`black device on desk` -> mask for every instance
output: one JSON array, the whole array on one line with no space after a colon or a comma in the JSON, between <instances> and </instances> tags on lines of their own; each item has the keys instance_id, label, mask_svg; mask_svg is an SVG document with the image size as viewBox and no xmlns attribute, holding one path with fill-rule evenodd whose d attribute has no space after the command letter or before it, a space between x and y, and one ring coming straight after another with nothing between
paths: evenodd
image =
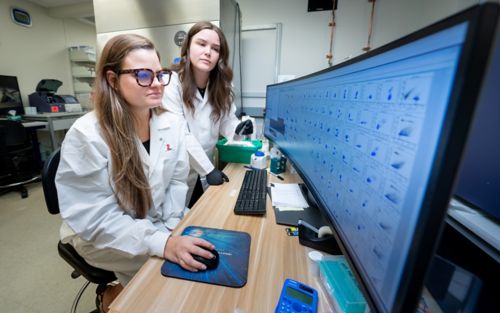
<instances>
[{"instance_id":1,"label":"black device on desk","mask_svg":"<svg viewBox=\"0 0 500 313\"><path fill-rule=\"evenodd\" d=\"M69 95L57 95L56 93L58 89L62 84L62 82L58 80L52 79L42 79L38 84L36 88L36 92L29 95L30 106L36 107L38 112L50 112L54 113L59 112L66 112L65 104L79 104L78 100L73 96Z\"/></svg>"},{"instance_id":2,"label":"black device on desk","mask_svg":"<svg viewBox=\"0 0 500 313\"><path fill-rule=\"evenodd\" d=\"M277 145L294 166L318 203L318 207L328 221L343 253L350 265L372 312L394 313L415 311L429 266L439 241L456 173L481 86L499 17L500 4L485 3L471 8L360 56L316 73L297 79L267 86L264 135Z\"/></svg>"},{"instance_id":3,"label":"black device on desk","mask_svg":"<svg viewBox=\"0 0 500 313\"><path fill-rule=\"evenodd\" d=\"M237 201L233 212L238 215L264 215L266 211L267 176L267 171L264 169L255 169L246 171L243 182L241 186Z\"/></svg>"},{"instance_id":4,"label":"black device on desk","mask_svg":"<svg viewBox=\"0 0 500 313\"><path fill-rule=\"evenodd\" d=\"M332 233L330 228L327 226L323 226L319 229L311 225L303 220L299 220L298 225L299 241L302 245L310 247L314 249L319 250L326 252L330 254L337 255L342 254L341 250L337 243L335 238Z\"/></svg>"},{"instance_id":5,"label":"black device on desk","mask_svg":"<svg viewBox=\"0 0 500 313\"><path fill-rule=\"evenodd\" d=\"M208 270L216 269L219 263L219 255L217 251L218 250L213 249L213 250L208 249L202 246L198 246L201 248L208 251L214 255L214 258L208 259L199 255L195 254L192 254L193 258L197 261L203 264L207 267Z\"/></svg>"}]
</instances>

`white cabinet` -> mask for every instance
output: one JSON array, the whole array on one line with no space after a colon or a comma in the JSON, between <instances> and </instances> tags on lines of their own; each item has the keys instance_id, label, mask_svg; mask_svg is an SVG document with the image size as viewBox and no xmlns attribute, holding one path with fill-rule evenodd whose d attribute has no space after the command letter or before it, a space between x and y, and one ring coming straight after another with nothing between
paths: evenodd
<instances>
[{"instance_id":1,"label":"white cabinet","mask_svg":"<svg viewBox=\"0 0 500 313\"><path fill-rule=\"evenodd\" d=\"M95 48L88 46L74 46L68 48L71 65L74 92L76 97L84 109L91 109L90 96L95 77L95 69L96 57Z\"/></svg>"}]
</instances>

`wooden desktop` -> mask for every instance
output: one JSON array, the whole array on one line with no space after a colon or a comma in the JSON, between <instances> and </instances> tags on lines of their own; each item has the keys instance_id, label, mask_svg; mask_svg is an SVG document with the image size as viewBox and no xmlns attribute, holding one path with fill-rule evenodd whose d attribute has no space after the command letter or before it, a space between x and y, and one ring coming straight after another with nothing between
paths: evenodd
<instances>
[{"instance_id":1,"label":"wooden desktop","mask_svg":"<svg viewBox=\"0 0 500 313\"><path fill-rule=\"evenodd\" d=\"M249 233L251 237L251 246L247 284L241 288L234 288L189 281L162 276L159 269L165 260L155 257L151 257L110 306L110 312L116 313L137 312L236 312L242 313L259 312L274 312L285 279L290 278L303 282L315 288L319 294L318 312L333 312L319 283L319 278L309 273L307 255L310 249L299 244L298 237L288 237L285 231L286 226L276 224L270 198L267 198L267 213L264 217L234 215L233 210L246 169L240 164L228 164L224 170L231 182L218 186L211 186L200 199L174 231L175 236L180 234L184 228L190 225L241 231ZM300 179L296 175L284 174L285 182L296 182ZM268 182L282 182L273 176L268 175Z\"/></svg>"}]
</instances>

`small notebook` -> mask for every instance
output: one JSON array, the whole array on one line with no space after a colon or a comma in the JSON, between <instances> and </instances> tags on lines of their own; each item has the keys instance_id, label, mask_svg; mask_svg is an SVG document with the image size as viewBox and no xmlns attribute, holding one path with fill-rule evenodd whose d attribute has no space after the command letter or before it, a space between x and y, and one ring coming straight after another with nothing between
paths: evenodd
<instances>
[{"instance_id":1,"label":"small notebook","mask_svg":"<svg viewBox=\"0 0 500 313\"><path fill-rule=\"evenodd\" d=\"M212 243L219 254L219 266L215 269L196 272L192 272L185 270L177 264L167 261L162 265L161 274L165 276L212 284L238 288L242 287L246 284L248 271L249 257L251 238L249 234L244 232L235 231L194 226L189 226L183 230L182 235L192 236L202 238Z\"/></svg>"}]
</instances>

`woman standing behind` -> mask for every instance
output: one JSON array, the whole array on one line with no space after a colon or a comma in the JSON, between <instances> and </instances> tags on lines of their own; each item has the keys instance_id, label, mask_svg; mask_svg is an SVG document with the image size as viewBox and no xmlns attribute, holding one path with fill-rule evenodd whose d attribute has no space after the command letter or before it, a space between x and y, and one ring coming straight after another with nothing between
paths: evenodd
<instances>
[{"instance_id":1,"label":"woman standing behind","mask_svg":"<svg viewBox=\"0 0 500 313\"><path fill-rule=\"evenodd\" d=\"M198 22L189 31L181 49L181 60L172 76L171 83L167 87L163 99L163 105L168 109L177 112L185 117L190 132L194 137L189 137L187 149L190 156L191 169L188 180L189 190L187 199L190 207L204 193L198 175L206 176L208 184L213 185L221 184L228 180L226 175L215 168L212 162L215 145L220 135L230 139L242 139L238 136L252 134L254 125L248 120L240 123L235 114L234 97L231 84L233 76L232 71L228 64L229 50L227 42L221 29L209 22Z\"/></svg>"},{"instance_id":2,"label":"woman standing behind","mask_svg":"<svg viewBox=\"0 0 500 313\"><path fill-rule=\"evenodd\" d=\"M184 140L186 134L185 123L178 115L167 111L161 107L164 87L169 83L171 72L162 68L157 50L149 40L139 35L125 34L111 38L104 47L97 68L94 105L95 110L78 119L67 133L61 148L61 158L56 177L56 184L63 223L61 227L61 240L74 246L75 250L91 265L114 272L124 286L150 256L157 256L178 263L184 268L191 271L205 270L206 266L192 259L193 253L210 259L212 255L200 247L214 248L212 244L199 238L184 236L171 236L171 232L182 218L185 211L185 198L187 190L188 158Z\"/></svg>"}]
</instances>

